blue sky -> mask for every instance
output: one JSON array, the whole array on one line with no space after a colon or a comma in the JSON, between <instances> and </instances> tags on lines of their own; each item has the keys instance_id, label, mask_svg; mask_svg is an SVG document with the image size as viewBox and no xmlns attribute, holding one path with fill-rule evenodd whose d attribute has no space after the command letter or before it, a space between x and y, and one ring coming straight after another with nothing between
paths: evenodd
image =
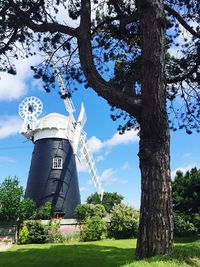
<instances>
[{"instance_id":1,"label":"blue sky","mask_svg":"<svg viewBox=\"0 0 200 267\"><path fill-rule=\"evenodd\" d=\"M87 115L87 121L84 129L86 132L90 147L94 157L99 174L102 180L102 184L105 191L116 192L124 196L124 202L133 206L139 209L140 197L140 175L138 157L138 139L136 131L131 131L122 136L117 133L118 122L113 122L110 117L110 108L104 99L97 96L95 92L90 89L84 89L80 86L79 90L73 94L72 100L76 109L75 117L77 118L83 100ZM32 73L30 69L30 64L37 63L38 58L32 58L30 59L17 61L18 76L12 76L4 73L0 73L0 183L5 177L17 175L21 183L25 188L28 175L33 147L32 143L19 134L22 121L18 114L18 106L25 97L34 95L42 100L44 106L42 116L55 112L67 115L63 102L60 98L57 89L48 94L42 90L42 85L40 81L32 79ZM200 167L199 161L200 157L200 136L196 133L188 135L183 131L178 131L171 134L171 169L173 178L177 168L185 171L195 166ZM91 184L90 177L84 165L78 166L79 174L79 181L82 203L90 194L95 192L95 187Z\"/></svg>"}]
</instances>

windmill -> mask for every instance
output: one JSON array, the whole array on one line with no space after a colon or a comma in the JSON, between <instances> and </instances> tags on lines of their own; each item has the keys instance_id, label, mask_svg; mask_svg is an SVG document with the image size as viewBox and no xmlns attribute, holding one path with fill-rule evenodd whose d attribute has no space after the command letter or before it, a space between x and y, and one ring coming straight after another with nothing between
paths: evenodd
<instances>
[{"instance_id":1,"label":"windmill","mask_svg":"<svg viewBox=\"0 0 200 267\"><path fill-rule=\"evenodd\" d=\"M43 105L41 101L34 96L25 98L19 106L19 114L24 121L22 128L20 133L33 142L34 146L25 195L25 197L33 199L38 207L48 201L52 203L55 212L58 216L66 218L73 218L76 205L80 204L80 196L75 156L82 162L85 161L92 179L101 199L103 196L103 190L101 184L93 158L88 148L86 134L83 130L84 125L86 121L86 115L83 103L77 121L74 116L75 108L64 85L62 78L58 70L54 64L54 71L58 81L61 93L68 115L66 116L56 113L51 113L44 117L38 118L42 114Z\"/></svg>"}]
</instances>

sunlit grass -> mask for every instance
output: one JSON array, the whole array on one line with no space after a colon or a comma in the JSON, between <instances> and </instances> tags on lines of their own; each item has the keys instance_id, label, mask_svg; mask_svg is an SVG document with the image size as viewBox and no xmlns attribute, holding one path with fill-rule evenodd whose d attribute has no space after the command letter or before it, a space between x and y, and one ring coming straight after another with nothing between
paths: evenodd
<instances>
[{"instance_id":1,"label":"sunlit grass","mask_svg":"<svg viewBox=\"0 0 200 267\"><path fill-rule=\"evenodd\" d=\"M81 242L74 241L64 244L21 245L15 245L7 251L0 254L0 266L3 267L94 267L98 266L103 267L115 267L119 266L128 267L149 267L153 266L160 267L164 266L168 267L189 266L200 267L200 239L195 240L193 239L180 239L175 242L175 249L173 257L161 256L137 261L134 256L136 243L136 239L126 240L111 240L107 239L102 241L79 243Z\"/></svg>"}]
</instances>

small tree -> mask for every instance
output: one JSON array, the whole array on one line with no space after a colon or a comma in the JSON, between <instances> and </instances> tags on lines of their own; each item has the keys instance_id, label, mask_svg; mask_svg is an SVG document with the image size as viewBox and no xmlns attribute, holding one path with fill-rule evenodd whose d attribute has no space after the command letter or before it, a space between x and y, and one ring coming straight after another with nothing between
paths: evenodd
<instances>
[{"instance_id":1,"label":"small tree","mask_svg":"<svg viewBox=\"0 0 200 267\"><path fill-rule=\"evenodd\" d=\"M30 219L33 219L34 217L34 215L36 211L36 206L35 202L31 199L27 199L29 198L26 199L22 199L20 203L19 208L18 220L21 224L24 220Z\"/></svg>"},{"instance_id":2,"label":"small tree","mask_svg":"<svg viewBox=\"0 0 200 267\"><path fill-rule=\"evenodd\" d=\"M7 177L0 185L0 221L11 222L16 222L20 215L22 215L21 212L21 205L23 198L23 190L22 186L19 185L19 180L17 177L11 178L13 177Z\"/></svg>"},{"instance_id":3,"label":"small tree","mask_svg":"<svg viewBox=\"0 0 200 267\"><path fill-rule=\"evenodd\" d=\"M19 224L25 220L26 219L31 219L36 208L34 203L33 200L29 199L24 199L24 193L23 188L19 183L19 179L16 177L7 177L0 185L0 221L5 222L14 222L14 223L18 222Z\"/></svg>"},{"instance_id":4,"label":"small tree","mask_svg":"<svg viewBox=\"0 0 200 267\"><path fill-rule=\"evenodd\" d=\"M28 221L27 220L26 225L28 229L28 243L34 243L38 244L42 243L46 243L48 236L48 230L46 226L41 224L41 222L39 221Z\"/></svg>"},{"instance_id":5,"label":"small tree","mask_svg":"<svg viewBox=\"0 0 200 267\"><path fill-rule=\"evenodd\" d=\"M184 213L189 215L197 213L199 213L200 211L200 170L197 170L197 168L192 168L191 171L187 171L184 176L182 171L177 171L174 181L172 182L173 202L173 209Z\"/></svg>"},{"instance_id":6,"label":"small tree","mask_svg":"<svg viewBox=\"0 0 200 267\"><path fill-rule=\"evenodd\" d=\"M78 220L82 222L86 222L84 221L89 217L96 216L100 216L98 217L103 218L105 215L106 214L104 206L99 204L95 205L91 204L79 204L81 205L77 205L75 209L75 213L77 217Z\"/></svg>"},{"instance_id":7,"label":"small tree","mask_svg":"<svg viewBox=\"0 0 200 267\"><path fill-rule=\"evenodd\" d=\"M187 235L191 235L196 234L198 230L196 226L189 220L191 220L190 216L185 215L184 213L179 212L175 211L173 215L174 223L174 234L179 236L179 235L183 236Z\"/></svg>"},{"instance_id":8,"label":"small tree","mask_svg":"<svg viewBox=\"0 0 200 267\"><path fill-rule=\"evenodd\" d=\"M200 232L200 192L200 172L197 168L193 168L184 174L180 171L177 171L174 181L172 183L173 200L174 216L175 234L192 233L196 232Z\"/></svg>"},{"instance_id":9,"label":"small tree","mask_svg":"<svg viewBox=\"0 0 200 267\"><path fill-rule=\"evenodd\" d=\"M86 202L89 204L102 204L105 208L106 212L110 213L113 207L116 205L121 203L124 197L116 192L110 193L112 192L104 192L102 201L101 201L99 196L97 192L93 194L92 194L87 198Z\"/></svg>"},{"instance_id":10,"label":"small tree","mask_svg":"<svg viewBox=\"0 0 200 267\"><path fill-rule=\"evenodd\" d=\"M24 224L20 232L19 236L19 240L20 244L27 244L28 242L28 236L29 234L28 227L25 225Z\"/></svg>"},{"instance_id":11,"label":"small tree","mask_svg":"<svg viewBox=\"0 0 200 267\"><path fill-rule=\"evenodd\" d=\"M37 209L35 215L35 219L38 219L47 220L51 218L53 214L53 208L51 202L47 202L45 203Z\"/></svg>"},{"instance_id":12,"label":"small tree","mask_svg":"<svg viewBox=\"0 0 200 267\"><path fill-rule=\"evenodd\" d=\"M104 232L106 232L106 224L102 219L102 218L96 215L94 215L94 216L86 218L86 220L84 224L82 229L81 236L80 236L82 241L94 241L99 240L101 239Z\"/></svg>"},{"instance_id":13,"label":"small tree","mask_svg":"<svg viewBox=\"0 0 200 267\"><path fill-rule=\"evenodd\" d=\"M104 206L99 204L94 205L92 204L81 204L77 206L75 210L76 215L79 222L80 228L80 239L83 241L91 241L100 240L104 232L106 232L106 224L102 219L104 215L105 217L106 212Z\"/></svg>"},{"instance_id":14,"label":"small tree","mask_svg":"<svg viewBox=\"0 0 200 267\"><path fill-rule=\"evenodd\" d=\"M114 207L111 217L109 232L110 236L115 238L118 239L124 239L137 236L139 221L139 212L133 208L129 206L123 204L119 204Z\"/></svg>"}]
</instances>

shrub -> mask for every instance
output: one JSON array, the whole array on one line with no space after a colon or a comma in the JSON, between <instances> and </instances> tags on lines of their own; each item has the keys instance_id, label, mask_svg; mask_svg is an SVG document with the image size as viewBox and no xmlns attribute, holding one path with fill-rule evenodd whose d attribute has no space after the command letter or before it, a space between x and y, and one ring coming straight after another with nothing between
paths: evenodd
<instances>
[{"instance_id":1,"label":"shrub","mask_svg":"<svg viewBox=\"0 0 200 267\"><path fill-rule=\"evenodd\" d=\"M102 200L101 200L99 195L96 191L96 193L92 194L87 198L86 202L89 204L100 204L104 206L107 213L111 213L112 210L114 206L121 203L124 197L120 195L116 192L110 193L112 192L105 192L104 191Z\"/></svg>"},{"instance_id":2,"label":"shrub","mask_svg":"<svg viewBox=\"0 0 200 267\"><path fill-rule=\"evenodd\" d=\"M114 208L111 215L110 225L109 229L109 233L110 237L113 237L117 239L126 239L132 237L136 237L138 231L139 219L139 212L133 208L124 204L119 204L114 207Z\"/></svg>"},{"instance_id":3,"label":"shrub","mask_svg":"<svg viewBox=\"0 0 200 267\"><path fill-rule=\"evenodd\" d=\"M174 225L174 234L177 235L188 235L192 234L197 233L198 230L196 226L190 221L190 217L184 214L185 213L177 212L177 211L173 213Z\"/></svg>"},{"instance_id":4,"label":"shrub","mask_svg":"<svg viewBox=\"0 0 200 267\"><path fill-rule=\"evenodd\" d=\"M51 243L63 243L64 241L64 237L61 235L60 230L60 223L55 221L50 221L46 228L47 230L48 236L47 234L46 242Z\"/></svg>"},{"instance_id":5,"label":"shrub","mask_svg":"<svg viewBox=\"0 0 200 267\"><path fill-rule=\"evenodd\" d=\"M48 233L47 228L38 221L27 221L26 224L28 228L29 233L28 236L28 243L45 243L47 240Z\"/></svg>"},{"instance_id":6,"label":"shrub","mask_svg":"<svg viewBox=\"0 0 200 267\"><path fill-rule=\"evenodd\" d=\"M106 230L106 225L104 221L102 219L104 215L105 217L106 212L104 206L100 204L92 205L94 204L84 204L80 205L77 205L76 209L75 210L76 215L79 222L80 228L80 237L81 241L92 241L99 240L101 239L103 234Z\"/></svg>"},{"instance_id":7,"label":"shrub","mask_svg":"<svg viewBox=\"0 0 200 267\"><path fill-rule=\"evenodd\" d=\"M86 219L86 218L94 216L99 216L100 218L104 218L102 217L105 216L106 212L104 206L100 204L92 205L94 204L81 204L76 206L75 211L76 216L79 221L85 221Z\"/></svg>"},{"instance_id":8,"label":"shrub","mask_svg":"<svg viewBox=\"0 0 200 267\"><path fill-rule=\"evenodd\" d=\"M96 204L95 206L94 204L94 215L96 216L100 216L98 217L102 218L106 215L106 211L104 206L100 204Z\"/></svg>"},{"instance_id":9,"label":"shrub","mask_svg":"<svg viewBox=\"0 0 200 267\"><path fill-rule=\"evenodd\" d=\"M194 224L197 229L199 234L200 234L200 213L197 213L193 214L191 222Z\"/></svg>"},{"instance_id":10,"label":"shrub","mask_svg":"<svg viewBox=\"0 0 200 267\"><path fill-rule=\"evenodd\" d=\"M85 223L83 225L80 238L82 242L83 241L94 241L99 240L101 239L103 234L106 230L106 226L104 221L98 216L95 215L95 216L87 218Z\"/></svg>"},{"instance_id":11,"label":"shrub","mask_svg":"<svg viewBox=\"0 0 200 267\"><path fill-rule=\"evenodd\" d=\"M51 218L53 214L53 208L51 202L45 202L42 206L37 209L35 215L35 219L40 220L47 220Z\"/></svg>"},{"instance_id":12,"label":"shrub","mask_svg":"<svg viewBox=\"0 0 200 267\"><path fill-rule=\"evenodd\" d=\"M28 227L25 225L24 224L20 232L19 236L19 240L20 244L27 244L28 242L28 236L29 234Z\"/></svg>"}]
</instances>

